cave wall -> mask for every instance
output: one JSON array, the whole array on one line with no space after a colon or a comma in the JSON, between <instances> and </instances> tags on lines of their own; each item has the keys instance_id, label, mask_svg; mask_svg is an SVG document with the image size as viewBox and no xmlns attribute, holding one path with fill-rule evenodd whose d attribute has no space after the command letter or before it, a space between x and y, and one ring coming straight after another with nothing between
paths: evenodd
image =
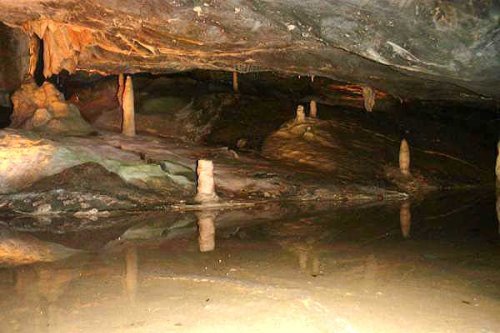
<instances>
[{"instance_id":1,"label":"cave wall","mask_svg":"<svg viewBox=\"0 0 500 333\"><path fill-rule=\"evenodd\" d=\"M9 94L19 87L27 74L28 74L30 57L29 50L29 39L28 35L19 29L11 28L0 22L0 107L9 107L10 105Z\"/></svg>"}]
</instances>

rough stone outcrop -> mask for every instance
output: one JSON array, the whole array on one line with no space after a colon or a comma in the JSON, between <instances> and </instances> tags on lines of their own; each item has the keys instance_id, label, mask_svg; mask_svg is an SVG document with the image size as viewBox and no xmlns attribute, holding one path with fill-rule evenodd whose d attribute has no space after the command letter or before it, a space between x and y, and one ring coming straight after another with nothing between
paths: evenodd
<instances>
[{"instance_id":1,"label":"rough stone outcrop","mask_svg":"<svg viewBox=\"0 0 500 333\"><path fill-rule=\"evenodd\" d=\"M380 182L388 182L405 191L411 192L445 187L458 186L486 182L490 179L485 172L467 162L448 154L424 149L413 148L413 172L403 175L400 171L398 164L400 142L398 138L385 134L379 133L363 127L363 124L347 119L340 121L330 121L307 117L303 122L297 123L295 119L289 121L265 140L262 150L264 156L305 171L309 170L323 174L325 179L332 178L348 182L354 181L364 184L376 184ZM450 183L451 178L457 180Z\"/></svg>"},{"instance_id":2,"label":"rough stone outcrop","mask_svg":"<svg viewBox=\"0 0 500 333\"><path fill-rule=\"evenodd\" d=\"M12 96L13 110L11 117L11 127L62 135L88 135L96 131L82 118L78 109L75 105L66 102L63 95L53 84L46 82L39 88L35 82L31 81L22 85Z\"/></svg>"},{"instance_id":3,"label":"rough stone outcrop","mask_svg":"<svg viewBox=\"0 0 500 333\"><path fill-rule=\"evenodd\" d=\"M18 1L8 0L0 2L0 21L22 28L29 34L35 35L44 41L44 74L51 75L65 69L71 72L79 69L104 73L159 72L181 71L198 68L243 72L270 70L305 75L323 76L342 81L366 85L402 98L449 99L457 100L478 99L482 96L499 98L500 68L498 25L498 1L412 1L376 0L372 1L328 0L309 1L289 0L242 1L238 0L195 2L171 0L157 1L129 0L125 1L103 0L24 0Z\"/></svg>"}]
</instances>

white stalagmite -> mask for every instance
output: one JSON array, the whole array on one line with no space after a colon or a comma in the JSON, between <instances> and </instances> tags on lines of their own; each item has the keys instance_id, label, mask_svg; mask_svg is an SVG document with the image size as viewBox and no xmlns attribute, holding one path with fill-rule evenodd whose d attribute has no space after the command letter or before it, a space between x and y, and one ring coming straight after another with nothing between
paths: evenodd
<instances>
[{"instance_id":1,"label":"white stalagmite","mask_svg":"<svg viewBox=\"0 0 500 333\"><path fill-rule=\"evenodd\" d=\"M137 292L138 272L138 261L137 250L135 245L128 246L125 251L126 251L125 256L126 270L125 279L126 293L128 297L131 302L135 302Z\"/></svg>"},{"instance_id":2,"label":"white stalagmite","mask_svg":"<svg viewBox=\"0 0 500 333\"><path fill-rule=\"evenodd\" d=\"M207 212L200 212L196 214L198 219L198 227L199 235L198 239L200 252L207 252L215 250L215 224L216 212Z\"/></svg>"},{"instance_id":3,"label":"white stalagmite","mask_svg":"<svg viewBox=\"0 0 500 333\"><path fill-rule=\"evenodd\" d=\"M209 160L198 160L197 167L197 194L195 200L200 203L208 203L218 201L219 199L215 191L215 184L213 170L214 169L213 162Z\"/></svg>"},{"instance_id":4,"label":"white stalagmite","mask_svg":"<svg viewBox=\"0 0 500 333\"><path fill-rule=\"evenodd\" d=\"M125 86L125 82L124 75L119 73L118 80L117 99L121 108L123 105L123 95Z\"/></svg>"},{"instance_id":5,"label":"white stalagmite","mask_svg":"<svg viewBox=\"0 0 500 333\"><path fill-rule=\"evenodd\" d=\"M239 91L238 74L237 72L233 72L232 74L233 84L233 91L236 93L240 92Z\"/></svg>"},{"instance_id":6,"label":"white stalagmite","mask_svg":"<svg viewBox=\"0 0 500 333\"><path fill-rule=\"evenodd\" d=\"M409 238L410 234L411 224L411 209L410 202L406 201L401 204L400 209L400 221L401 231L404 238Z\"/></svg>"},{"instance_id":7,"label":"white stalagmite","mask_svg":"<svg viewBox=\"0 0 500 333\"><path fill-rule=\"evenodd\" d=\"M408 176L410 175L410 151L408 142L404 138L401 142L399 156L399 164L400 170L403 175Z\"/></svg>"},{"instance_id":8,"label":"white stalagmite","mask_svg":"<svg viewBox=\"0 0 500 333\"><path fill-rule=\"evenodd\" d=\"M366 111L371 112L373 111L373 108L375 104L375 99L376 97L375 92L371 87L365 86L362 88L362 92L364 101L364 106L366 110Z\"/></svg>"},{"instance_id":9,"label":"white stalagmite","mask_svg":"<svg viewBox=\"0 0 500 333\"><path fill-rule=\"evenodd\" d=\"M305 115L304 106L300 105L297 108L296 113L296 117L295 119L296 123L301 123L305 122Z\"/></svg>"},{"instance_id":10,"label":"white stalagmite","mask_svg":"<svg viewBox=\"0 0 500 333\"><path fill-rule=\"evenodd\" d=\"M122 119L122 134L129 136L135 136L136 132L135 127L135 121L134 98L134 92L133 88L132 77L128 76L125 82L125 86L123 94L123 105L122 110L123 108Z\"/></svg>"},{"instance_id":11,"label":"white stalagmite","mask_svg":"<svg viewBox=\"0 0 500 333\"><path fill-rule=\"evenodd\" d=\"M310 103L310 117L313 118L317 118L317 104L315 100L311 100Z\"/></svg>"}]
</instances>

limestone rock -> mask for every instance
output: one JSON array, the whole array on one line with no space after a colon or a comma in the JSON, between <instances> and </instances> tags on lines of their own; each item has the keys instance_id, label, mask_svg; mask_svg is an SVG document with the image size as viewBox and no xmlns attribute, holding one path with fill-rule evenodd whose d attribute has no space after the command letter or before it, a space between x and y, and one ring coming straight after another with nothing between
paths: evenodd
<instances>
[{"instance_id":1,"label":"limestone rock","mask_svg":"<svg viewBox=\"0 0 500 333\"><path fill-rule=\"evenodd\" d=\"M12 96L13 109L13 113L11 117L11 127L60 135L67 135L82 136L91 134L95 132L93 128L82 118L78 109L75 105L66 102L63 95L55 86L48 82L46 82L39 88L35 82L31 81L22 85Z\"/></svg>"}]
</instances>

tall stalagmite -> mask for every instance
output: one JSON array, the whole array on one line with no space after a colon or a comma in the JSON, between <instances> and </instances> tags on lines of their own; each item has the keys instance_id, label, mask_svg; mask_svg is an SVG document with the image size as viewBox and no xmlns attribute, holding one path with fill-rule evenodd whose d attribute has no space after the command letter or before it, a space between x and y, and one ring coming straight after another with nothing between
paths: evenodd
<instances>
[{"instance_id":1,"label":"tall stalagmite","mask_svg":"<svg viewBox=\"0 0 500 333\"><path fill-rule=\"evenodd\" d=\"M500 141L499 139L497 146L497 153L496 168L495 170L496 172L497 186L500 187Z\"/></svg>"},{"instance_id":2,"label":"tall stalagmite","mask_svg":"<svg viewBox=\"0 0 500 333\"><path fill-rule=\"evenodd\" d=\"M200 203L208 203L218 201L218 197L215 191L215 184L213 172L214 167L212 161L208 160L198 160L197 167L197 194L195 200Z\"/></svg>"},{"instance_id":3,"label":"tall stalagmite","mask_svg":"<svg viewBox=\"0 0 500 333\"><path fill-rule=\"evenodd\" d=\"M305 115L304 106L300 105L297 108L296 112L296 116L295 121L297 123L301 123L305 122Z\"/></svg>"},{"instance_id":4,"label":"tall stalagmite","mask_svg":"<svg viewBox=\"0 0 500 333\"><path fill-rule=\"evenodd\" d=\"M126 80L125 85L123 96L123 105L122 110L123 108L122 119L122 134L129 136L135 136L136 132L135 127L135 121L134 98L134 92L133 88L132 77L128 76Z\"/></svg>"},{"instance_id":5,"label":"tall stalagmite","mask_svg":"<svg viewBox=\"0 0 500 333\"><path fill-rule=\"evenodd\" d=\"M410 175L410 151L408 142L404 138L401 142L399 156L399 164L400 170L403 175L408 176Z\"/></svg>"},{"instance_id":6,"label":"tall stalagmite","mask_svg":"<svg viewBox=\"0 0 500 333\"><path fill-rule=\"evenodd\" d=\"M311 100L310 103L310 117L313 118L317 118L317 104L315 100Z\"/></svg>"}]
</instances>

